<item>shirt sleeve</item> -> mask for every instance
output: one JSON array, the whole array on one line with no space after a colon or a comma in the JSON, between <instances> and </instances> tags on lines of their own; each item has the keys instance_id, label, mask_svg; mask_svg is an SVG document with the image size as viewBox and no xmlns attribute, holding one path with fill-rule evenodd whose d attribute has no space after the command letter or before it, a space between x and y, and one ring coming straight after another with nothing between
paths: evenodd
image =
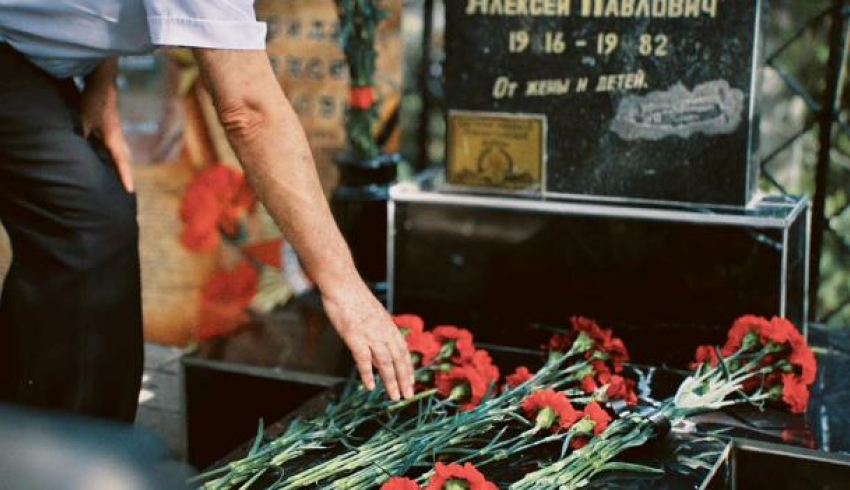
<instances>
[{"instance_id":1,"label":"shirt sleeve","mask_svg":"<svg viewBox=\"0 0 850 490\"><path fill-rule=\"evenodd\" d=\"M259 50L265 49L266 24L257 21L252 0L144 0L152 43L161 46L181 46L205 48Z\"/></svg>"}]
</instances>

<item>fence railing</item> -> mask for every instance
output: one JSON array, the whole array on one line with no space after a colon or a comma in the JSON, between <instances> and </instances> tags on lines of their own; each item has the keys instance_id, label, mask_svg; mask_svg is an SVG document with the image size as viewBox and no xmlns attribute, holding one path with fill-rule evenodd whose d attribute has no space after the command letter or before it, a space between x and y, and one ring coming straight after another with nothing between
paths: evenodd
<instances>
[{"instance_id":1,"label":"fence railing","mask_svg":"<svg viewBox=\"0 0 850 490\"><path fill-rule=\"evenodd\" d=\"M850 192L840 184L844 172L850 178L850 168L842 168L834 161L841 132L850 138L850 128L841 101L847 74L850 3L846 0L831 0L831 4L803 23L796 32L776 48L766 59L766 64L777 73L789 91L803 102L810 115L800 129L792 134L765 155L761 162L762 175L768 186L787 194L787 188L775 174L772 167L788 149L816 130L818 144L815 166L807 172L813 172L811 246L810 269L810 320L825 323L837 318L850 319L850 286L846 296L827 306L822 300L823 274L840 274L850 282L850 230L838 230L834 224L844 217L850 218ZM779 61L797 44L811 42L812 33L826 31L828 55L823 71L822 87L812 87L801 81L792 70ZM824 271L823 258L828 246L843 266L844 270ZM827 210L828 198L842 192L837 201L846 200L835 210Z\"/></svg>"}]
</instances>

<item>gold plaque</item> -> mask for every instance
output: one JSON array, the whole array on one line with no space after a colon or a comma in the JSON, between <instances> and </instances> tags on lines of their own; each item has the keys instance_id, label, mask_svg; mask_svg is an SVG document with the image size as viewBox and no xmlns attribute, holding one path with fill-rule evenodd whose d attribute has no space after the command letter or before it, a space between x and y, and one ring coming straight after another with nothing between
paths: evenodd
<instances>
[{"instance_id":1,"label":"gold plaque","mask_svg":"<svg viewBox=\"0 0 850 490\"><path fill-rule=\"evenodd\" d=\"M456 185L498 188L508 190L540 190L544 171L545 151L546 117L541 115L500 114L477 112L451 112L448 117L447 181Z\"/></svg>"}]
</instances>

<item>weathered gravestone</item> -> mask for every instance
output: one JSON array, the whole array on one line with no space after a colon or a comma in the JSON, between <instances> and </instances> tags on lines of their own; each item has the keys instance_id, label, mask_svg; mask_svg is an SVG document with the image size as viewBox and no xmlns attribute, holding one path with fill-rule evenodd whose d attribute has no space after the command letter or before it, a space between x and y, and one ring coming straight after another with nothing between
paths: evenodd
<instances>
[{"instance_id":1,"label":"weathered gravestone","mask_svg":"<svg viewBox=\"0 0 850 490\"><path fill-rule=\"evenodd\" d=\"M463 186L526 192L553 197L583 197L700 203L741 206L749 203L757 183L757 166L753 160L758 129L756 96L759 70L762 6L760 0L447 0L446 5L446 89L449 141L447 161L449 183Z\"/></svg>"}]
</instances>

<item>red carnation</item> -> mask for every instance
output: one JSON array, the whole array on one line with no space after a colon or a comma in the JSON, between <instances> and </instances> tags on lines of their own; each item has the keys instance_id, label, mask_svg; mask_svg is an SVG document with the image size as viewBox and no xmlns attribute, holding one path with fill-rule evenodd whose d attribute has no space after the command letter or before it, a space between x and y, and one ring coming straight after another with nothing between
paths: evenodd
<instances>
[{"instance_id":1,"label":"red carnation","mask_svg":"<svg viewBox=\"0 0 850 490\"><path fill-rule=\"evenodd\" d=\"M470 410L476 407L482 401L488 390L489 384L482 374L477 371L474 366L468 365L452 367L450 371L446 373L438 373L435 382L436 387L441 396L448 398L454 398L460 405L462 410Z\"/></svg>"},{"instance_id":2,"label":"red carnation","mask_svg":"<svg viewBox=\"0 0 850 490\"><path fill-rule=\"evenodd\" d=\"M422 318L416 315L410 314L402 314L400 315L396 315L392 317L393 321L398 328L406 335L411 332L424 332L424 322Z\"/></svg>"},{"instance_id":3,"label":"red carnation","mask_svg":"<svg viewBox=\"0 0 850 490\"><path fill-rule=\"evenodd\" d=\"M582 317L573 317L571 321L574 329L578 332L584 332L594 341L596 349L608 354L615 368L616 372L620 371L620 363L629 361L629 356L627 350L622 340L613 336L613 330L603 328L594 320Z\"/></svg>"},{"instance_id":4,"label":"red carnation","mask_svg":"<svg viewBox=\"0 0 850 490\"><path fill-rule=\"evenodd\" d=\"M446 465L442 463L438 462L435 467L435 473L424 490L443 490L449 481L454 480L458 480L466 483L468 490L498 490L495 484L487 481L484 476L470 462L464 465L452 464Z\"/></svg>"},{"instance_id":5,"label":"red carnation","mask_svg":"<svg viewBox=\"0 0 850 490\"><path fill-rule=\"evenodd\" d=\"M599 435L605 431L612 419L610 415L596 402L592 402L585 407L584 412L585 416L589 417L595 424L594 427L594 435Z\"/></svg>"},{"instance_id":6,"label":"red carnation","mask_svg":"<svg viewBox=\"0 0 850 490\"><path fill-rule=\"evenodd\" d=\"M574 329L579 332L584 332L599 345L608 345L612 337L612 331L608 329L604 329L594 320L584 317L576 316L571 318L571 323Z\"/></svg>"},{"instance_id":7,"label":"red carnation","mask_svg":"<svg viewBox=\"0 0 850 490\"><path fill-rule=\"evenodd\" d=\"M585 420L589 420L594 423L593 434L598 435L602 433L607 429L608 425L612 419L610 415L599 405L595 402L592 402L585 407L584 412ZM583 448L588 444L589 440L587 436L582 435L571 438L570 447L577 450ZM582 420L581 424L585 423Z\"/></svg>"},{"instance_id":8,"label":"red carnation","mask_svg":"<svg viewBox=\"0 0 850 490\"><path fill-rule=\"evenodd\" d=\"M712 345L705 345L697 348L695 359L690 366L691 369L695 370L704 364L708 363L710 367L714 367L719 363L719 359L717 355L716 350Z\"/></svg>"},{"instance_id":9,"label":"red carnation","mask_svg":"<svg viewBox=\"0 0 850 490\"><path fill-rule=\"evenodd\" d=\"M364 87L355 87L350 90L350 98L349 103L352 108L363 110L368 110L374 105L375 99L375 93L374 88L370 86Z\"/></svg>"},{"instance_id":10,"label":"red carnation","mask_svg":"<svg viewBox=\"0 0 850 490\"><path fill-rule=\"evenodd\" d=\"M817 372L817 362L814 354L806 342L803 336L791 322L782 318L774 317L770 323L770 328L774 339L778 340L782 339L785 343L791 347L791 352L788 358L789 363L800 369L802 381L807 385L811 385L815 381Z\"/></svg>"},{"instance_id":11,"label":"red carnation","mask_svg":"<svg viewBox=\"0 0 850 490\"><path fill-rule=\"evenodd\" d=\"M557 334L552 336L549 341L548 345L543 348L551 352L557 352L564 353L569 351L575 339L575 335L567 333L568 334Z\"/></svg>"},{"instance_id":12,"label":"red carnation","mask_svg":"<svg viewBox=\"0 0 850 490\"><path fill-rule=\"evenodd\" d=\"M232 270L219 270L212 275L203 290L202 294L198 324L198 337L200 341L206 340L213 337L229 334L246 319L246 309L252 302L257 292L258 278L257 270L249 263L243 262Z\"/></svg>"},{"instance_id":13,"label":"red carnation","mask_svg":"<svg viewBox=\"0 0 850 490\"><path fill-rule=\"evenodd\" d=\"M622 371L622 364L629 361L628 351L622 340L613 336L613 330L603 328L594 320L583 317L573 317L571 321L573 332L565 334L556 335L551 338L547 347L549 351L564 352L570 350L579 333L584 333L593 343L593 348L585 353L585 359L603 358L609 363L614 372L618 373Z\"/></svg>"},{"instance_id":14,"label":"red carnation","mask_svg":"<svg viewBox=\"0 0 850 490\"><path fill-rule=\"evenodd\" d=\"M801 380L807 385L813 384L816 379L817 371L817 364L815 356L807 344L804 344L799 347L795 347L789 357L788 361L793 365L801 369Z\"/></svg>"},{"instance_id":15,"label":"red carnation","mask_svg":"<svg viewBox=\"0 0 850 490\"><path fill-rule=\"evenodd\" d=\"M593 375L588 375L583 378L580 383L580 387L585 394L591 394L595 392L599 387Z\"/></svg>"},{"instance_id":16,"label":"red carnation","mask_svg":"<svg viewBox=\"0 0 850 490\"><path fill-rule=\"evenodd\" d=\"M601 385L605 385L609 383L611 379L611 371L606 363L600 360L595 360L591 362L592 370L580 381L580 387L586 394L591 394L597 391Z\"/></svg>"},{"instance_id":17,"label":"red carnation","mask_svg":"<svg viewBox=\"0 0 850 490\"><path fill-rule=\"evenodd\" d=\"M740 349L746 336L752 332L761 336L762 332L770 329L770 324L766 319L752 315L746 315L736 320L733 324L729 331L727 341L721 352L724 357L728 357L732 355Z\"/></svg>"},{"instance_id":18,"label":"red carnation","mask_svg":"<svg viewBox=\"0 0 850 490\"><path fill-rule=\"evenodd\" d=\"M468 330L449 325L442 325L434 328L433 333L438 342L444 345L448 343L453 343L453 354L458 358L464 360L469 359L474 355L475 351L472 334Z\"/></svg>"},{"instance_id":19,"label":"red carnation","mask_svg":"<svg viewBox=\"0 0 850 490\"><path fill-rule=\"evenodd\" d=\"M627 405L633 407L638 404L638 398L635 392L635 381L618 375L612 375L606 392L608 400L621 400L625 401Z\"/></svg>"},{"instance_id":20,"label":"red carnation","mask_svg":"<svg viewBox=\"0 0 850 490\"><path fill-rule=\"evenodd\" d=\"M397 477L393 477L386 482L381 486L381 490L420 490L419 485L414 481L410 479L406 478Z\"/></svg>"},{"instance_id":21,"label":"red carnation","mask_svg":"<svg viewBox=\"0 0 850 490\"><path fill-rule=\"evenodd\" d=\"M213 250L220 242L220 234L235 235L239 228L239 221L255 204L254 195L241 173L224 165L218 164L204 170L187 186L181 203L180 214L183 225L180 242L191 251L204 252Z\"/></svg>"},{"instance_id":22,"label":"red carnation","mask_svg":"<svg viewBox=\"0 0 850 490\"><path fill-rule=\"evenodd\" d=\"M610 358L609 360L613 366L614 372L618 373L622 372L622 364L629 361L629 354L622 340L618 338L612 338L608 344L602 349L609 354Z\"/></svg>"},{"instance_id":23,"label":"red carnation","mask_svg":"<svg viewBox=\"0 0 850 490\"><path fill-rule=\"evenodd\" d=\"M534 374L531 373L527 367L522 366L517 368L514 373L506 376L506 383L509 388L515 388L519 386L533 378Z\"/></svg>"},{"instance_id":24,"label":"red carnation","mask_svg":"<svg viewBox=\"0 0 850 490\"><path fill-rule=\"evenodd\" d=\"M792 413L801 414L806 412L808 406L810 394L807 385L801 377L790 374L786 374L782 376L782 400L789 406Z\"/></svg>"},{"instance_id":25,"label":"red carnation","mask_svg":"<svg viewBox=\"0 0 850 490\"><path fill-rule=\"evenodd\" d=\"M791 345L797 338L802 339L802 335L797 330L795 326L790 322L784 319L775 316L771 321L762 327L760 331L760 335L763 343L771 342L778 345L782 345L787 344Z\"/></svg>"},{"instance_id":26,"label":"red carnation","mask_svg":"<svg viewBox=\"0 0 850 490\"><path fill-rule=\"evenodd\" d=\"M547 408L553 411L558 417L551 426L553 433L561 429L569 429L583 414L579 411L575 410L565 394L551 390L539 390L531 394L523 401L521 406L527 417L531 420L535 420L541 410Z\"/></svg>"},{"instance_id":27,"label":"red carnation","mask_svg":"<svg viewBox=\"0 0 850 490\"><path fill-rule=\"evenodd\" d=\"M409 352L418 355L420 359L419 366L428 366L435 360L440 350L440 345L431 333L422 331L410 330L405 338Z\"/></svg>"},{"instance_id":28,"label":"red carnation","mask_svg":"<svg viewBox=\"0 0 850 490\"><path fill-rule=\"evenodd\" d=\"M486 350L477 350L464 364L470 365L478 371L486 381L488 385L498 383L499 377L500 375L498 367L494 365L491 357Z\"/></svg>"},{"instance_id":29,"label":"red carnation","mask_svg":"<svg viewBox=\"0 0 850 490\"><path fill-rule=\"evenodd\" d=\"M604 361L595 360L591 363L596 376L597 381L603 384L607 384L610 380L611 376L611 371L608 366Z\"/></svg>"}]
</instances>

